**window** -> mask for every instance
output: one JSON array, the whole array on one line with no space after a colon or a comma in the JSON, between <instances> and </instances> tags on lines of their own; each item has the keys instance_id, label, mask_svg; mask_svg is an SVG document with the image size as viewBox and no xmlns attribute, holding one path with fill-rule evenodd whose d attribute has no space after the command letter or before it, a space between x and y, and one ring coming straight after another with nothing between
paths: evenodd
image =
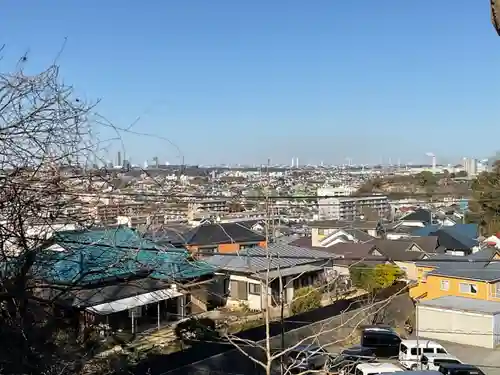
<instances>
[{"instance_id":1,"label":"window","mask_svg":"<svg viewBox=\"0 0 500 375\"><path fill-rule=\"evenodd\" d=\"M440 285L440 289L444 291L448 291L449 289L449 280L441 280Z\"/></svg>"},{"instance_id":2,"label":"window","mask_svg":"<svg viewBox=\"0 0 500 375\"><path fill-rule=\"evenodd\" d=\"M215 247L206 247L204 248L200 248L198 249L198 253L201 255L209 255L207 256L213 255L216 251L217 248Z\"/></svg>"},{"instance_id":3,"label":"window","mask_svg":"<svg viewBox=\"0 0 500 375\"><path fill-rule=\"evenodd\" d=\"M473 284L464 283L460 283L460 293L469 294L477 294L477 285Z\"/></svg>"},{"instance_id":4,"label":"window","mask_svg":"<svg viewBox=\"0 0 500 375\"><path fill-rule=\"evenodd\" d=\"M231 298L239 300L248 300L248 287L246 282L241 281L231 280L230 283L230 294Z\"/></svg>"},{"instance_id":5,"label":"window","mask_svg":"<svg viewBox=\"0 0 500 375\"><path fill-rule=\"evenodd\" d=\"M401 352L406 354L407 352L407 347L403 344L400 345L400 350Z\"/></svg>"},{"instance_id":6,"label":"window","mask_svg":"<svg viewBox=\"0 0 500 375\"><path fill-rule=\"evenodd\" d=\"M249 294L256 295L260 295L261 293L261 285L259 284L249 283Z\"/></svg>"}]
</instances>

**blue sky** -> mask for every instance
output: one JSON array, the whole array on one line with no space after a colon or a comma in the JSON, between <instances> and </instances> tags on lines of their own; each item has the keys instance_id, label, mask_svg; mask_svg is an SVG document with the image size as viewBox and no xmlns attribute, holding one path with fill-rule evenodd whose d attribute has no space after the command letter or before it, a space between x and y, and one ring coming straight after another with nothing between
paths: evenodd
<instances>
[{"instance_id":1,"label":"blue sky","mask_svg":"<svg viewBox=\"0 0 500 375\"><path fill-rule=\"evenodd\" d=\"M97 110L118 126L127 127L139 116L140 120L131 129L137 132L153 134L164 139L126 134L121 134L127 154L136 163L156 156L175 164L179 153L165 138L178 145L188 163L265 163L269 156L274 163L289 163L292 156L299 157L302 163L343 162L349 156L356 163L426 160L424 152L433 151L440 161L451 162L464 156L488 156L498 149L499 129L500 40L490 24L488 1L470 0L438 1L362 0L271 0L236 1L232 0L134 1L128 0L46 1L4 0L0 17L0 42L7 45L0 67L4 71L13 66L17 58L29 50L29 69L41 69L53 60L67 36L65 49L59 60L65 82L73 84L81 97L102 100ZM108 130L100 129L101 139L115 136ZM116 142L112 146L110 159L122 146Z\"/></svg>"}]
</instances>

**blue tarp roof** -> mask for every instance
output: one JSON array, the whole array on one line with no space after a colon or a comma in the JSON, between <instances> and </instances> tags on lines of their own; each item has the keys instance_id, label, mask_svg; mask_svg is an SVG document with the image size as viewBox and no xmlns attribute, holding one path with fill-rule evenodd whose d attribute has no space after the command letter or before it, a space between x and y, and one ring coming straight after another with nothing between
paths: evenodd
<instances>
[{"instance_id":1,"label":"blue tarp roof","mask_svg":"<svg viewBox=\"0 0 500 375\"><path fill-rule=\"evenodd\" d=\"M40 252L33 268L35 275L56 283L77 283L82 284L91 283L110 278L130 276L136 274L149 274L149 277L157 279L180 280L194 278L213 273L215 269L205 262L189 260L189 253L181 249L173 249L160 246L150 240L144 239L136 232L125 226L111 229L80 231L69 231L57 232L53 238L55 243L62 247L64 251L45 250Z\"/></svg>"}]
</instances>

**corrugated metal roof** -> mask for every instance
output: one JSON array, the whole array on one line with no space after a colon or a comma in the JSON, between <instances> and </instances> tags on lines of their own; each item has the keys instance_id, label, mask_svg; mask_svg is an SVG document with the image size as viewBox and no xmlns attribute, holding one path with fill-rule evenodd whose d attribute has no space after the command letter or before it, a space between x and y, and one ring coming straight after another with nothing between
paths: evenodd
<instances>
[{"instance_id":1,"label":"corrugated metal roof","mask_svg":"<svg viewBox=\"0 0 500 375\"><path fill-rule=\"evenodd\" d=\"M215 255L207 259L207 262L215 267L230 271L248 273L248 272L257 273L264 271L268 269L273 270L278 268L282 269L304 264L319 262L325 262L329 260L339 258L338 255L322 251L303 248L286 244L271 244L267 249L262 247L255 247L243 250L236 254L230 254L226 255L222 254Z\"/></svg>"},{"instance_id":2,"label":"corrugated metal roof","mask_svg":"<svg viewBox=\"0 0 500 375\"><path fill-rule=\"evenodd\" d=\"M429 300L423 300L419 302L419 306L426 307L439 308L451 310L495 315L500 313L500 302L488 301L477 299L454 296L445 296Z\"/></svg>"}]
</instances>

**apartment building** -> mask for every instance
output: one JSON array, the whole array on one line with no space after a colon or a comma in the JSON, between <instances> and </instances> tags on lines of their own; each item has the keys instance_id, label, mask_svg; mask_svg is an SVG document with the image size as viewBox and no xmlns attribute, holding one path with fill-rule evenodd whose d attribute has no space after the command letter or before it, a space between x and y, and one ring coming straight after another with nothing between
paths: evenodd
<instances>
[{"instance_id":1,"label":"apartment building","mask_svg":"<svg viewBox=\"0 0 500 375\"><path fill-rule=\"evenodd\" d=\"M378 213L381 218L390 212L390 205L387 196L381 195L374 195L372 196L354 197L350 196L338 197L331 197L318 199L318 212L320 220L352 220L356 217L361 214L363 208L367 207Z\"/></svg>"},{"instance_id":2,"label":"apartment building","mask_svg":"<svg viewBox=\"0 0 500 375\"><path fill-rule=\"evenodd\" d=\"M476 176L478 173L478 162L476 159L472 158L464 158L463 160L463 164L464 170L470 178L471 177Z\"/></svg>"},{"instance_id":3,"label":"apartment building","mask_svg":"<svg viewBox=\"0 0 500 375\"><path fill-rule=\"evenodd\" d=\"M317 191L317 196L331 196L335 197L342 196L349 196L356 192L357 189L351 186L347 186L343 185L344 186L330 187L326 187L318 188Z\"/></svg>"}]
</instances>

